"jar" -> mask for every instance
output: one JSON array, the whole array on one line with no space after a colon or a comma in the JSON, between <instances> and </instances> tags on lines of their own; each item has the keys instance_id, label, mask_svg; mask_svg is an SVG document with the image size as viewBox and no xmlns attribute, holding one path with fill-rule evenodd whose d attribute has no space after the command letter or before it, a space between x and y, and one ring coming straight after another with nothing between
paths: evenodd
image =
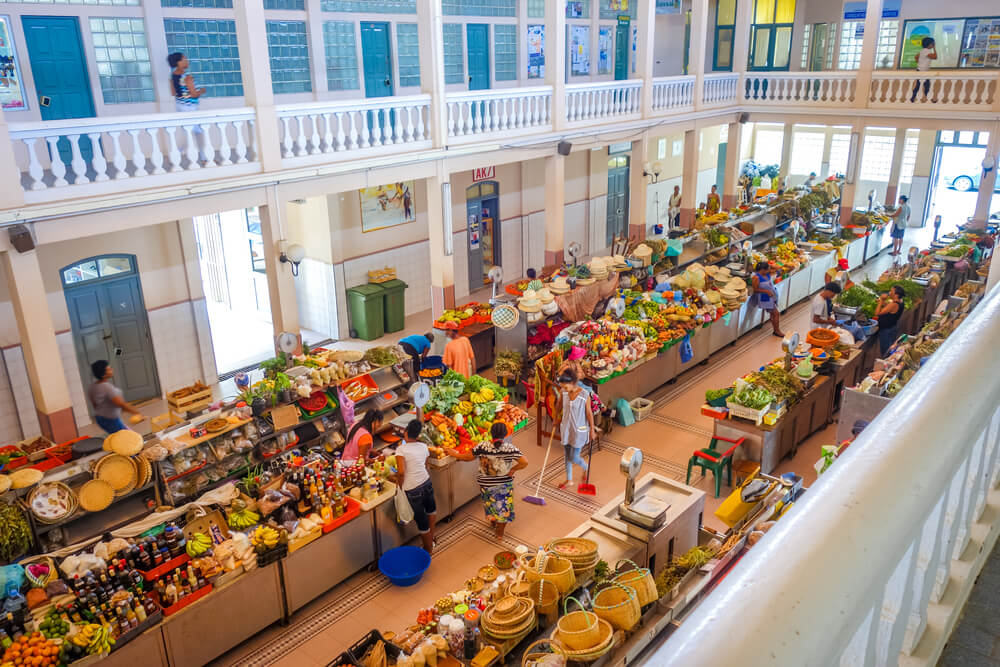
<instances>
[{"instance_id":1,"label":"jar","mask_svg":"<svg viewBox=\"0 0 1000 667\"><path fill-rule=\"evenodd\" d=\"M450 651L455 658L460 658L464 655L465 627L464 621L460 618L453 618L448 628L448 634L446 635L449 645Z\"/></svg>"}]
</instances>

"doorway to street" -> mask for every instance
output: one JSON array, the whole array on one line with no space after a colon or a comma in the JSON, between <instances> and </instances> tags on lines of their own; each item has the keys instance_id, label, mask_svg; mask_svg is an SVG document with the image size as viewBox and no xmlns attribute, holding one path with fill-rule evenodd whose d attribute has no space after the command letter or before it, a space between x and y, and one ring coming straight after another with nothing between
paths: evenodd
<instances>
[{"instance_id":1,"label":"doorway to street","mask_svg":"<svg viewBox=\"0 0 1000 667\"><path fill-rule=\"evenodd\" d=\"M484 181L473 185L466 189L468 224L468 244L469 288L470 294L490 283L489 272L495 266L502 266L502 233L499 212L499 187L497 181Z\"/></svg>"},{"instance_id":2,"label":"doorway to street","mask_svg":"<svg viewBox=\"0 0 1000 667\"><path fill-rule=\"evenodd\" d=\"M952 231L960 224L964 224L974 215L982 171L982 162L985 156L989 137L987 132L946 130L938 132L932 166L926 219L932 221L937 214L942 216L941 234ZM1000 212L1000 181L993 193L989 213Z\"/></svg>"}]
</instances>

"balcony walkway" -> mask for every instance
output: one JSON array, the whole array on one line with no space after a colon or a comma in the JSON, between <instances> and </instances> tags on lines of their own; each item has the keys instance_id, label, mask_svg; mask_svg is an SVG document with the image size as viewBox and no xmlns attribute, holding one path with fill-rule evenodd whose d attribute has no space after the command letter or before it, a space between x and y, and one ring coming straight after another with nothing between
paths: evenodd
<instances>
[{"instance_id":1,"label":"balcony walkway","mask_svg":"<svg viewBox=\"0 0 1000 667\"><path fill-rule=\"evenodd\" d=\"M938 663L939 667L1000 667L1000 543L988 557L983 569L974 585L961 617L952 634Z\"/></svg>"}]
</instances>

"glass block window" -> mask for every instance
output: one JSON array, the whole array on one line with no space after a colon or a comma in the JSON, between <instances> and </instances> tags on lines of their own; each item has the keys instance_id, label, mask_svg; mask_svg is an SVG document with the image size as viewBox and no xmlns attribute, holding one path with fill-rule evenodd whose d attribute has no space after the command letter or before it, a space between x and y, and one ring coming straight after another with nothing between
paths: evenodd
<instances>
[{"instance_id":1,"label":"glass block window","mask_svg":"<svg viewBox=\"0 0 1000 667\"><path fill-rule=\"evenodd\" d=\"M789 174L806 175L812 172L820 173L822 158L825 139L825 133L815 132L793 132L793 138Z\"/></svg>"},{"instance_id":2,"label":"glass block window","mask_svg":"<svg viewBox=\"0 0 1000 667\"><path fill-rule=\"evenodd\" d=\"M517 0L442 0L443 15L472 16L492 16L515 17L518 4Z\"/></svg>"},{"instance_id":3,"label":"glass block window","mask_svg":"<svg viewBox=\"0 0 1000 667\"><path fill-rule=\"evenodd\" d=\"M838 64L838 70L854 70L859 68L863 43L864 21L845 21L842 26Z\"/></svg>"},{"instance_id":4,"label":"glass block window","mask_svg":"<svg viewBox=\"0 0 1000 667\"><path fill-rule=\"evenodd\" d=\"M312 88L307 33L306 23L302 21L266 21L266 29L273 90L274 94L305 92L310 92Z\"/></svg>"},{"instance_id":5,"label":"glass block window","mask_svg":"<svg viewBox=\"0 0 1000 667\"><path fill-rule=\"evenodd\" d=\"M324 45L328 86L329 90L344 90L359 89L358 63L355 30L355 23L347 21L328 21L323 24Z\"/></svg>"},{"instance_id":6,"label":"glass block window","mask_svg":"<svg viewBox=\"0 0 1000 667\"><path fill-rule=\"evenodd\" d=\"M267 10L280 10L305 11L305 0L263 0L263 7Z\"/></svg>"},{"instance_id":7,"label":"glass block window","mask_svg":"<svg viewBox=\"0 0 1000 667\"><path fill-rule=\"evenodd\" d=\"M416 23L397 23L396 27L398 67L399 71L399 87L420 86L420 73L418 27Z\"/></svg>"},{"instance_id":8,"label":"glass block window","mask_svg":"<svg viewBox=\"0 0 1000 667\"><path fill-rule=\"evenodd\" d=\"M544 18L545 14L545 0L527 0L527 16L530 18Z\"/></svg>"},{"instance_id":9,"label":"glass block window","mask_svg":"<svg viewBox=\"0 0 1000 667\"><path fill-rule=\"evenodd\" d=\"M850 134L844 133L838 133L831 136L831 144L829 162L829 173L834 174L845 174L847 170L849 154L850 140Z\"/></svg>"},{"instance_id":10,"label":"glass block window","mask_svg":"<svg viewBox=\"0 0 1000 667\"><path fill-rule=\"evenodd\" d=\"M836 41L837 29L837 23L828 23L827 40L827 49L825 70L832 70L834 65L834 53L837 40Z\"/></svg>"},{"instance_id":11,"label":"glass block window","mask_svg":"<svg viewBox=\"0 0 1000 667\"><path fill-rule=\"evenodd\" d=\"M227 9L233 7L232 0L161 0L161 6L166 7L199 8L220 8Z\"/></svg>"},{"instance_id":12,"label":"glass block window","mask_svg":"<svg viewBox=\"0 0 1000 667\"><path fill-rule=\"evenodd\" d=\"M896 52L899 28L899 20L881 20L879 28L878 42L876 48L876 55L875 68L880 69L893 68L895 64Z\"/></svg>"},{"instance_id":13,"label":"glass block window","mask_svg":"<svg viewBox=\"0 0 1000 667\"><path fill-rule=\"evenodd\" d=\"M495 80L500 81L517 80L517 50L516 37L517 25L494 24L494 44Z\"/></svg>"},{"instance_id":14,"label":"glass block window","mask_svg":"<svg viewBox=\"0 0 1000 667\"><path fill-rule=\"evenodd\" d=\"M592 4L592 0L567 0L566 4L565 13L566 18L590 18L590 5ZM544 17L544 10L541 16Z\"/></svg>"},{"instance_id":15,"label":"glass block window","mask_svg":"<svg viewBox=\"0 0 1000 667\"><path fill-rule=\"evenodd\" d=\"M861 158L860 179L870 181L883 181L888 182L890 173L895 140L894 136L866 134L864 138L863 147Z\"/></svg>"},{"instance_id":16,"label":"glass block window","mask_svg":"<svg viewBox=\"0 0 1000 667\"><path fill-rule=\"evenodd\" d=\"M321 7L324 12L379 13L402 14L416 14L416 0L322 0Z\"/></svg>"},{"instance_id":17,"label":"glass block window","mask_svg":"<svg viewBox=\"0 0 1000 667\"><path fill-rule=\"evenodd\" d=\"M91 17L90 24L97 66L104 102L108 104L148 102L154 101L154 92L143 18L103 18Z\"/></svg>"},{"instance_id":18,"label":"glass block window","mask_svg":"<svg viewBox=\"0 0 1000 667\"><path fill-rule=\"evenodd\" d=\"M445 84L460 84L465 82L462 24L445 23L443 27Z\"/></svg>"},{"instance_id":19,"label":"glass block window","mask_svg":"<svg viewBox=\"0 0 1000 667\"><path fill-rule=\"evenodd\" d=\"M627 0L599 0L599 18L603 19L614 20L620 16L629 15L633 20L636 16L636 2L630 2Z\"/></svg>"},{"instance_id":20,"label":"glass block window","mask_svg":"<svg viewBox=\"0 0 1000 667\"><path fill-rule=\"evenodd\" d=\"M803 48L801 60L801 66L802 70L808 70L809 61L810 41L811 25L805 24L803 31Z\"/></svg>"},{"instance_id":21,"label":"glass block window","mask_svg":"<svg viewBox=\"0 0 1000 667\"><path fill-rule=\"evenodd\" d=\"M243 96L244 92L240 66L235 22L231 20L202 20L165 18L164 23L168 52L183 51L190 61L190 71L197 86L206 88L206 96L213 97Z\"/></svg>"},{"instance_id":22,"label":"glass block window","mask_svg":"<svg viewBox=\"0 0 1000 667\"><path fill-rule=\"evenodd\" d=\"M905 137L900 174L900 184L908 184L912 183L916 160L919 140L919 130L908 130Z\"/></svg>"},{"instance_id":23,"label":"glass block window","mask_svg":"<svg viewBox=\"0 0 1000 667\"><path fill-rule=\"evenodd\" d=\"M0 0L0 4L10 3L27 4L52 4L58 1L58 4L81 5L91 5L136 6L141 4L140 0Z\"/></svg>"}]
</instances>

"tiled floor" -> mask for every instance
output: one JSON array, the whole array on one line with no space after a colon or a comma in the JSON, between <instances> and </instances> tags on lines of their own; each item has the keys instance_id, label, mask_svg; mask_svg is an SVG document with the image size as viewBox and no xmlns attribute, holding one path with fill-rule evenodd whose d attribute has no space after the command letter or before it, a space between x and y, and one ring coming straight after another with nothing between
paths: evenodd
<instances>
[{"instance_id":1,"label":"tiled floor","mask_svg":"<svg viewBox=\"0 0 1000 667\"><path fill-rule=\"evenodd\" d=\"M997 545L987 559L983 569L974 585L961 617L948 642L938 663L939 667L1000 667L1000 545Z\"/></svg>"},{"instance_id":2,"label":"tiled floor","mask_svg":"<svg viewBox=\"0 0 1000 667\"><path fill-rule=\"evenodd\" d=\"M645 453L645 472L653 471L683 482L687 461L693 451L707 444L713 422L699 414L705 389L725 386L739 375L780 355L780 340L771 336L769 328L752 332L712 356L706 365L693 367L671 385L664 385L650 395L657 404L652 416L630 427L617 426L604 438L601 450L593 452L591 482L597 487L596 497L556 488L565 476L561 449L556 442L545 471L540 470L545 448L536 445L535 423L514 437L531 464L517 477L516 520L509 528L504 546L543 544L552 537L565 535L623 490L624 484L617 463L625 446L639 446ZM393 588L379 573L361 573L327 593L293 616L289 627L273 627L217 660L216 665L324 665L371 628L399 631L412 622L419 608L432 605L439 596L456 589L499 549L481 513L479 502L470 502L438 530L438 546L429 571L418 585L406 589ZM820 446L833 443L834 425L812 436L799 447L796 458L780 462L779 473L793 470L803 476L807 486L816 481L813 463L820 458ZM721 531L727 527L712 514L724 498L713 498L713 477L694 474L690 482L707 493L705 524ZM783 330L805 332L809 327L808 303L801 303L783 315ZM545 506L528 505L521 498L534 493L539 474L543 476L541 495L548 501ZM868 266L865 272L876 277L892 260L884 256ZM419 333L426 325L426 319L407 330ZM573 482L580 481L579 469Z\"/></svg>"}]
</instances>

